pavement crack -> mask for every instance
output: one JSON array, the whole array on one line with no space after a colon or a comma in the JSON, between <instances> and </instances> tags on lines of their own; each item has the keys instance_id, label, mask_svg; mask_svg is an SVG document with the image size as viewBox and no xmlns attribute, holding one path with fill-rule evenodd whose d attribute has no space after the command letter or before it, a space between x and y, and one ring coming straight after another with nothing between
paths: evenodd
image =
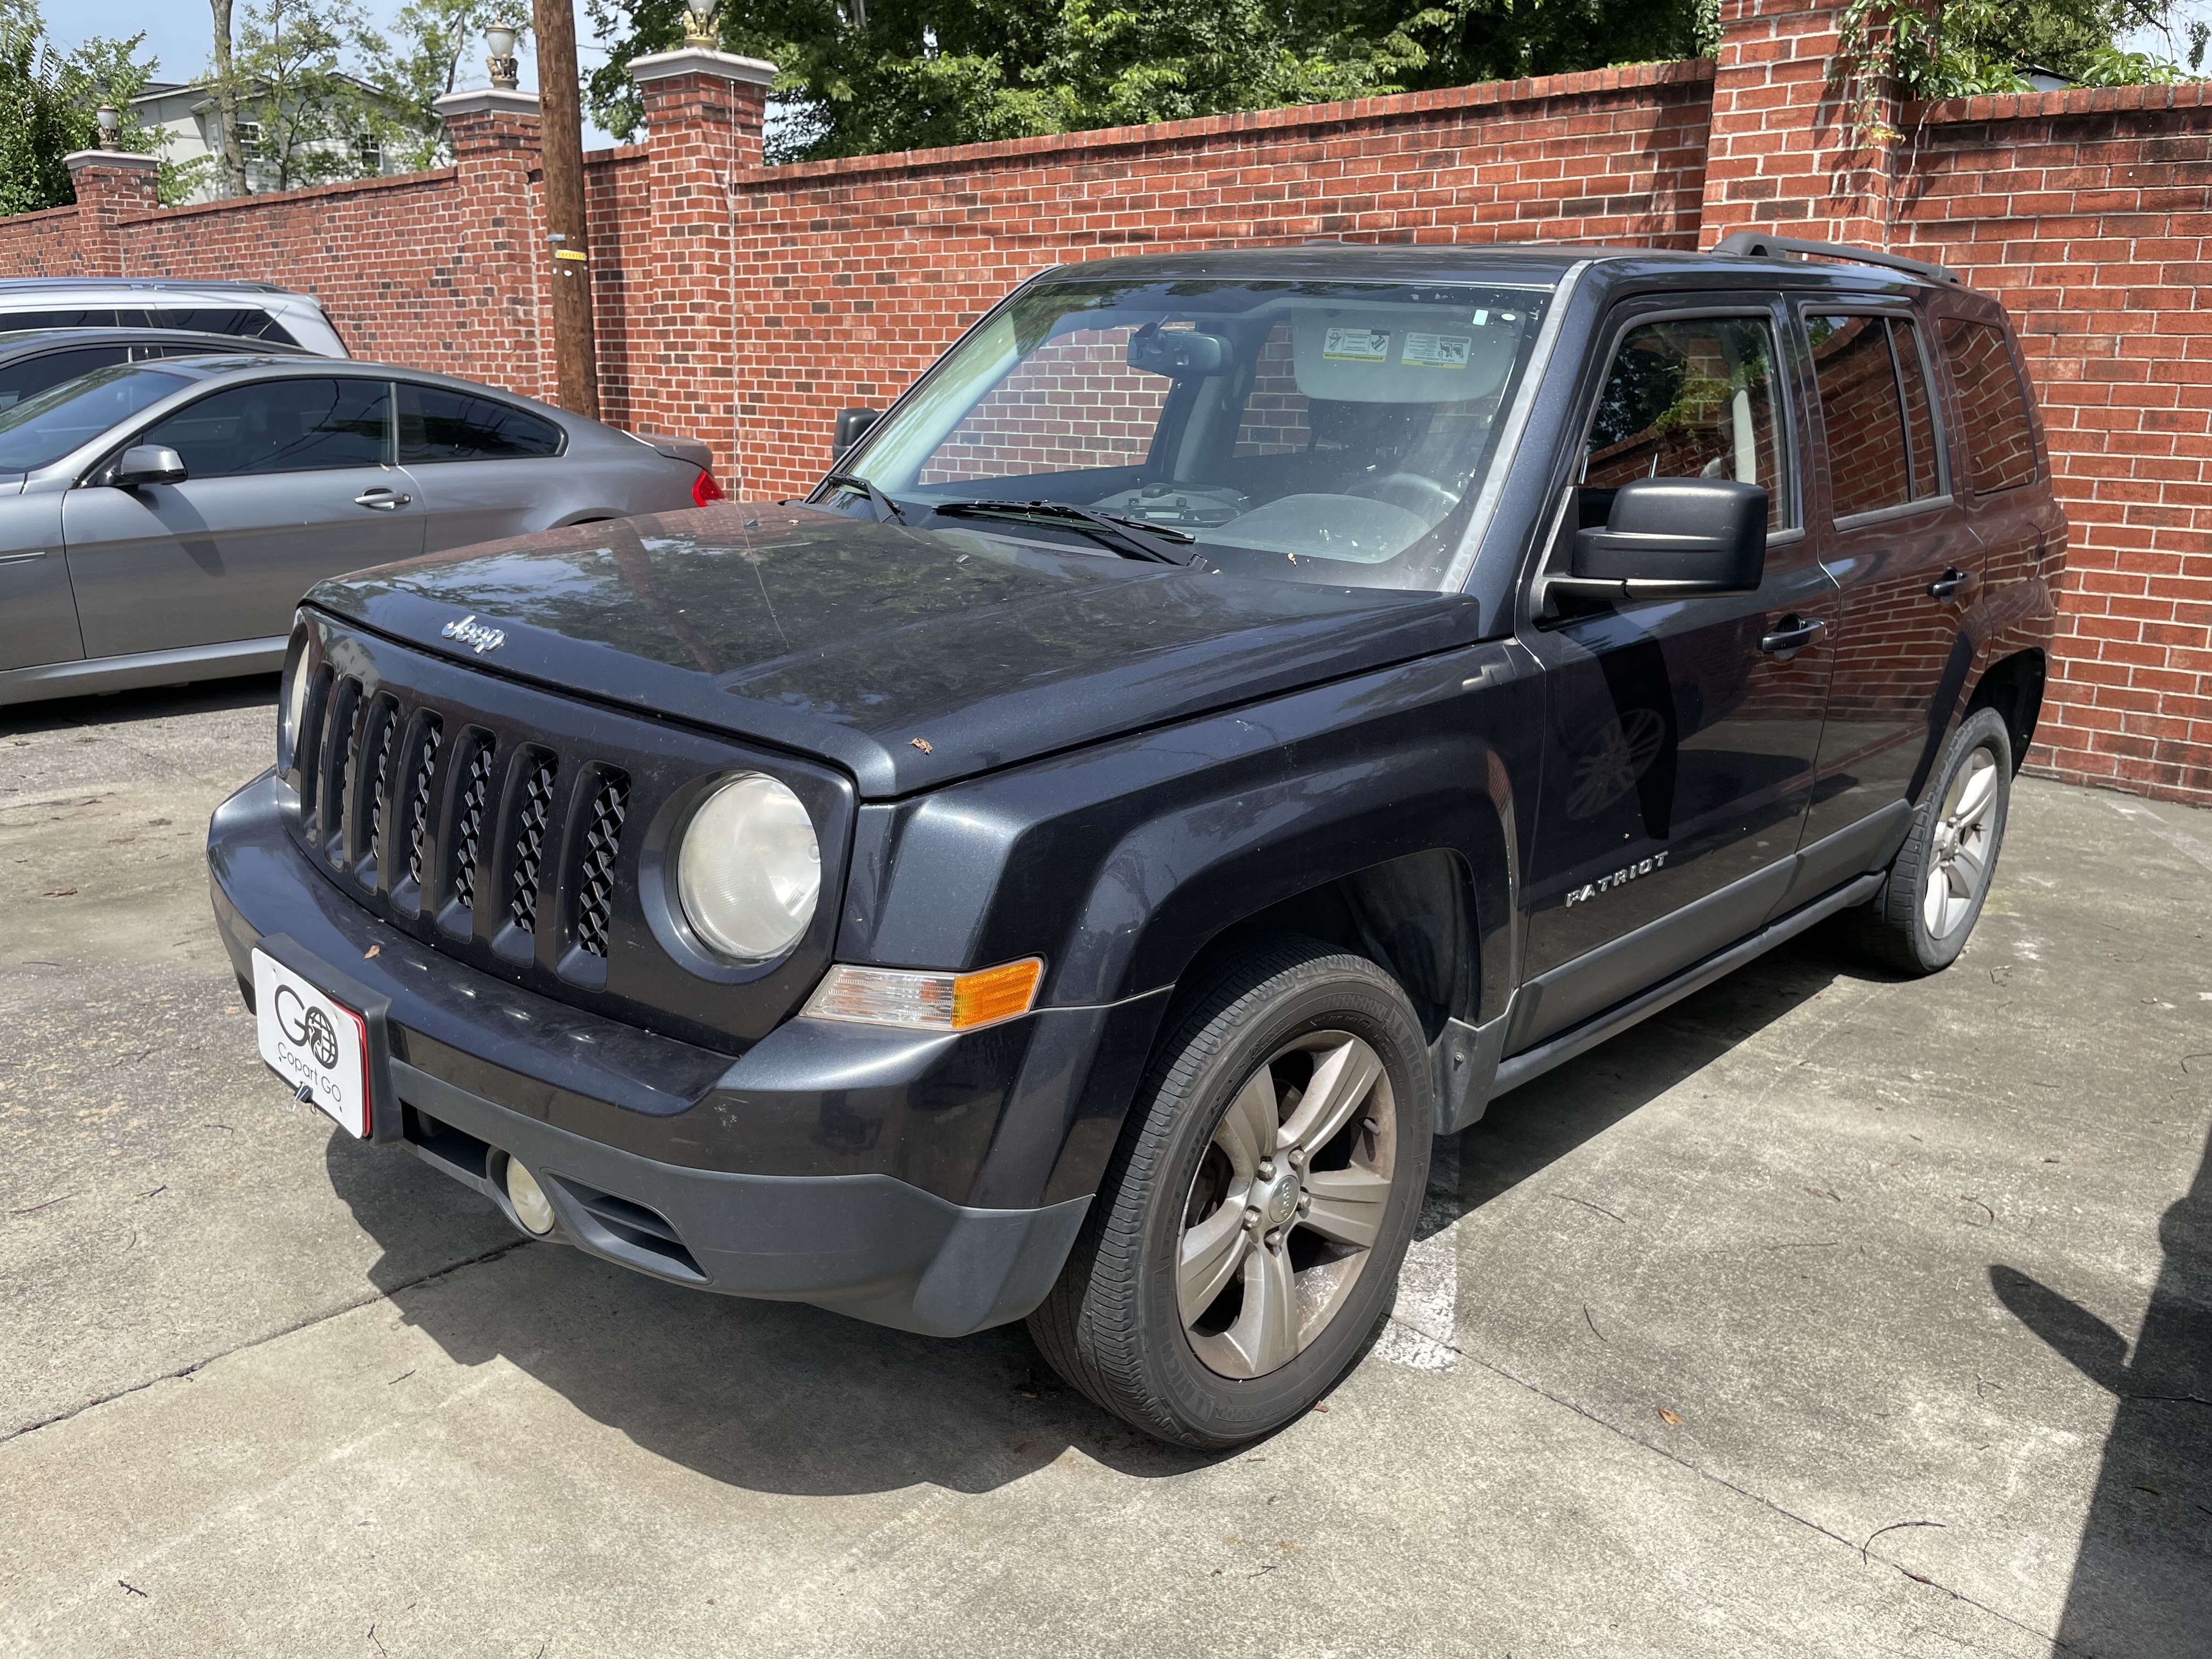
<instances>
[{"instance_id":1,"label":"pavement crack","mask_svg":"<svg viewBox=\"0 0 2212 1659\"><path fill-rule=\"evenodd\" d=\"M136 1394L164 1382L187 1377L215 1363L390 1298L400 1292L428 1284L464 1270L495 1261L532 1241L518 1238L493 1249L349 1300L178 1367L85 1401L75 1407L0 1433L0 1446L64 1423L95 1408Z\"/></svg>"}]
</instances>

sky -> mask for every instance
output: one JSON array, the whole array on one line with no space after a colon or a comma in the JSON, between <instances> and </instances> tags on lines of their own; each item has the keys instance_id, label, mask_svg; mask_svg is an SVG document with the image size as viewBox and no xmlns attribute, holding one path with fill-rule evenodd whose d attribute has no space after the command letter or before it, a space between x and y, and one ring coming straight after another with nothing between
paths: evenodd
<instances>
[{"instance_id":1,"label":"sky","mask_svg":"<svg viewBox=\"0 0 2212 1659\"><path fill-rule=\"evenodd\" d=\"M204 71L212 53L212 17L205 0L100 0L98 4L79 7L46 6L49 33L64 47L76 47L88 33L123 39L143 31L146 38L142 52L158 59L155 79L188 82ZM579 61L586 73L605 61L605 52L588 38L589 24L580 4ZM386 31L404 0L368 0L363 8L374 27ZM480 56L462 66L461 86L488 85L489 79ZM521 53L520 83L525 90L536 88L536 64L526 40ZM587 111L583 140L586 148L605 147L615 141L590 123ZM527 15L527 3L518 5L518 15Z\"/></svg>"}]
</instances>

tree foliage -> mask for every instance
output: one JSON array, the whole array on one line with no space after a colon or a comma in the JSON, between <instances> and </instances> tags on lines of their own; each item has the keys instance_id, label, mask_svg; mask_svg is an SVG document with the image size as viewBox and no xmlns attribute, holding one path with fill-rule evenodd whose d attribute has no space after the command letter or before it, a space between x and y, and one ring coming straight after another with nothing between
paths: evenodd
<instances>
[{"instance_id":1,"label":"tree foliage","mask_svg":"<svg viewBox=\"0 0 2212 1659\"><path fill-rule=\"evenodd\" d=\"M124 40L94 36L68 54L56 49L34 5L0 6L0 215L68 205L75 199L64 157L73 151L109 148L144 154L157 153L157 135L140 123L130 102L152 74L154 62L139 58L143 33ZM95 112L103 102L116 107L123 123L116 138L103 139Z\"/></svg>"},{"instance_id":2,"label":"tree foliage","mask_svg":"<svg viewBox=\"0 0 2212 1659\"><path fill-rule=\"evenodd\" d=\"M1709 33L1712 0L1446 0L1427 6L1370 0L729 0L720 17L722 46L778 64L771 159L804 159L963 143L1262 108L1693 54ZM587 88L595 117L620 137L635 131L641 113L626 69L632 57L674 46L683 35L680 0L590 0L591 16L611 55Z\"/></svg>"},{"instance_id":3,"label":"tree foliage","mask_svg":"<svg viewBox=\"0 0 2212 1659\"><path fill-rule=\"evenodd\" d=\"M362 140L382 140L392 125L362 81L347 71L343 62L349 49L373 56L383 43L370 33L356 0L261 0L246 9L233 57L240 118L258 128L255 160L261 178L278 191L377 172L363 154Z\"/></svg>"},{"instance_id":4,"label":"tree foliage","mask_svg":"<svg viewBox=\"0 0 2212 1659\"><path fill-rule=\"evenodd\" d=\"M482 67L485 29L495 22L507 22L526 38L528 6L503 0L408 0L395 19L393 46L374 36L364 55L377 66L371 78L386 99L387 117L407 166L418 169L441 164L447 157L434 100L476 78Z\"/></svg>"}]
</instances>

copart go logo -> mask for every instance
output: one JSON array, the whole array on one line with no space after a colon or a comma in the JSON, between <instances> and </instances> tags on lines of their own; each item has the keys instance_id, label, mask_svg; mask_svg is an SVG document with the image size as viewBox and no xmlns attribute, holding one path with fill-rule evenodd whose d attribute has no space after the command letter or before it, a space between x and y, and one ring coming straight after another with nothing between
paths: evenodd
<instances>
[{"instance_id":1,"label":"copart go logo","mask_svg":"<svg viewBox=\"0 0 2212 1659\"><path fill-rule=\"evenodd\" d=\"M503 630L478 623L472 614L447 624L441 631L443 636L468 646L478 655L497 649L507 641Z\"/></svg>"},{"instance_id":2,"label":"copart go logo","mask_svg":"<svg viewBox=\"0 0 2212 1659\"><path fill-rule=\"evenodd\" d=\"M327 1070L336 1066L340 1054L335 1026L323 1009L305 1004L289 985L280 985L275 994L274 1012L279 1029L289 1041L311 1053L319 1065Z\"/></svg>"}]
</instances>

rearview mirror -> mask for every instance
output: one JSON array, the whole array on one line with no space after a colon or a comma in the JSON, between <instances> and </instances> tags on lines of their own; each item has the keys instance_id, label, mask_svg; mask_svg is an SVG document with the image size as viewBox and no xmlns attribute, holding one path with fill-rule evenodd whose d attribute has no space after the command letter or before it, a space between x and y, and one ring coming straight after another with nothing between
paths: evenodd
<instances>
[{"instance_id":1,"label":"rearview mirror","mask_svg":"<svg viewBox=\"0 0 2212 1659\"><path fill-rule=\"evenodd\" d=\"M1129 367L1171 378L1200 378L1218 374L1231 359L1231 343L1221 336L1194 329L1164 330L1155 325L1137 330L1129 338L1124 356Z\"/></svg>"},{"instance_id":2,"label":"rearview mirror","mask_svg":"<svg viewBox=\"0 0 2212 1659\"><path fill-rule=\"evenodd\" d=\"M179 483L189 476L180 455L171 447L138 444L124 451L109 476L112 486L128 489L149 484Z\"/></svg>"},{"instance_id":3,"label":"rearview mirror","mask_svg":"<svg viewBox=\"0 0 2212 1659\"><path fill-rule=\"evenodd\" d=\"M1595 599L1650 599L1756 592L1762 582L1769 495L1762 486L1714 478L1644 478L1625 483L1615 492L1605 526L1576 532L1568 576L1552 578L1551 586L1565 592Z\"/></svg>"},{"instance_id":4,"label":"rearview mirror","mask_svg":"<svg viewBox=\"0 0 2212 1659\"><path fill-rule=\"evenodd\" d=\"M836 416L833 442L833 459L842 457L880 418L881 411L866 406L841 410Z\"/></svg>"}]
</instances>

